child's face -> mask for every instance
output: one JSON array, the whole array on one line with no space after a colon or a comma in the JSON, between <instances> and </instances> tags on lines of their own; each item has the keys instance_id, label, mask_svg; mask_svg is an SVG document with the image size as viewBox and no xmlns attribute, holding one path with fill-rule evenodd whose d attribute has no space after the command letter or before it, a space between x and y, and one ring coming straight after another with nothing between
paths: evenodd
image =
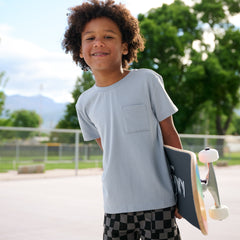
<instances>
[{"instance_id":1,"label":"child's face","mask_svg":"<svg viewBox=\"0 0 240 240\"><path fill-rule=\"evenodd\" d=\"M100 18L94 19L87 23L82 34L82 44L80 53L80 57L85 59L84 60L95 74L97 70L98 71L111 71L118 70L122 68L122 56L128 53L127 43L122 43L122 36L117 24L110 19L105 17Z\"/></svg>"}]
</instances>

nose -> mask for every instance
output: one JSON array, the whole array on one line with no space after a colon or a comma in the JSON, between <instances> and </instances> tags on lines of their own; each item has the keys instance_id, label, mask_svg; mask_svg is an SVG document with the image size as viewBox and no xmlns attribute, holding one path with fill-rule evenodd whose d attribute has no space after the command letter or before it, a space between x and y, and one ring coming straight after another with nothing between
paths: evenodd
<instances>
[{"instance_id":1,"label":"nose","mask_svg":"<svg viewBox=\"0 0 240 240\"><path fill-rule=\"evenodd\" d=\"M103 47L104 46L104 42L99 39L97 39L94 41L94 45L92 45L96 48L97 47Z\"/></svg>"}]
</instances>

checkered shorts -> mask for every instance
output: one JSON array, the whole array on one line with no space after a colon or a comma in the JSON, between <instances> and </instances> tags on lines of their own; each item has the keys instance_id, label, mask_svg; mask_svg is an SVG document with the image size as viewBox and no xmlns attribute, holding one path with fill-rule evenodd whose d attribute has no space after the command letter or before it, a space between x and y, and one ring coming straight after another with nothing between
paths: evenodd
<instances>
[{"instance_id":1,"label":"checkered shorts","mask_svg":"<svg viewBox=\"0 0 240 240\"><path fill-rule=\"evenodd\" d=\"M154 239L161 240L181 240L179 230L175 220L174 211L175 213L175 207L170 207L170 208L148 211L127 213L115 214L105 214L104 219L104 229L103 240L150 240Z\"/></svg>"}]
</instances>

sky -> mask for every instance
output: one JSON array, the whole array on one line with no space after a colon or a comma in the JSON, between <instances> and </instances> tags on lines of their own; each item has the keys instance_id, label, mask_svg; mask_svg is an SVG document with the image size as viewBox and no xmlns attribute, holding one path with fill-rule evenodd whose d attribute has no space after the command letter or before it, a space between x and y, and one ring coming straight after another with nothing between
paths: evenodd
<instances>
[{"instance_id":1,"label":"sky","mask_svg":"<svg viewBox=\"0 0 240 240\"><path fill-rule=\"evenodd\" d=\"M0 83L0 90L2 90L8 95L12 95L16 94L26 96L38 95L39 94L52 98L55 102L72 102L72 93L77 77L82 75L81 68L74 63L70 54L66 54L61 47L64 32L67 26L67 18L68 8L81 4L84 0L43 0L39 1L25 0L0 0L0 72L4 71L5 75L8 80L4 88ZM149 0L145 1L133 0L127 0L117 1L114 2L123 2L135 17L140 13L145 13L152 8L160 7L164 3L172 3L174 0ZM191 0L185 0L186 4L190 4Z\"/></svg>"}]
</instances>

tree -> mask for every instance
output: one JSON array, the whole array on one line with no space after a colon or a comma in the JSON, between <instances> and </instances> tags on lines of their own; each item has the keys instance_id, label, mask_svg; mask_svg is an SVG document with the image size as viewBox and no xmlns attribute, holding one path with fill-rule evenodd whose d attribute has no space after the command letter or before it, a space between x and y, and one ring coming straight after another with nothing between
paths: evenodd
<instances>
[{"instance_id":1,"label":"tree","mask_svg":"<svg viewBox=\"0 0 240 240\"><path fill-rule=\"evenodd\" d=\"M94 85L95 82L91 73L89 72L84 72L81 79L78 77L74 87L74 89L72 93L73 102L67 105L65 113L63 117L58 123L56 127L56 128L75 129L79 129L79 125L76 112L75 106L80 95L85 91Z\"/></svg>"},{"instance_id":2,"label":"tree","mask_svg":"<svg viewBox=\"0 0 240 240\"><path fill-rule=\"evenodd\" d=\"M141 31L146 39L146 50L139 54L139 62L132 67L145 67L153 69L162 75L165 80L165 86L170 96L180 109L175 118L176 127L182 133L191 131L192 132L205 133L210 132L216 134L226 134L232 120L234 109L239 105L240 99L240 56L239 58L240 47L239 43L240 35L239 30L229 23L229 17L233 14L239 12L240 6L240 2L233 0L225 0L221 1L213 0L205 0L199 1L191 8L185 5L181 0L176 0L172 5L164 5L160 8L150 10L145 16L141 14L138 16L140 23ZM204 35L206 32L206 27L209 34L213 36L215 40L214 42L215 48L205 42ZM204 127L200 127L196 128L196 123L203 125L200 120L204 120Z\"/></svg>"},{"instance_id":3,"label":"tree","mask_svg":"<svg viewBox=\"0 0 240 240\"><path fill-rule=\"evenodd\" d=\"M235 114L234 115L232 123L233 126L232 127L233 130L230 132L233 133L235 135L240 135L240 117Z\"/></svg>"},{"instance_id":4,"label":"tree","mask_svg":"<svg viewBox=\"0 0 240 240\"><path fill-rule=\"evenodd\" d=\"M17 127L30 127L34 128L39 127L42 121L41 117L34 111L24 110L25 109L21 110L17 110L12 113L10 117L11 119L11 125Z\"/></svg>"},{"instance_id":5,"label":"tree","mask_svg":"<svg viewBox=\"0 0 240 240\"><path fill-rule=\"evenodd\" d=\"M10 114L10 125L16 127L31 127L35 128L40 126L42 121L41 117L34 111L22 110L17 110ZM30 136L31 134L31 132L17 132L17 137L26 138Z\"/></svg>"},{"instance_id":6,"label":"tree","mask_svg":"<svg viewBox=\"0 0 240 240\"><path fill-rule=\"evenodd\" d=\"M240 12L240 2L237 0L220 0L222 1L216 0L203 0L199 1L195 1L197 2L194 6L195 13L199 15L199 21L203 21L201 22L209 24L212 29L217 25L222 25L220 26L224 27L224 25L229 23L229 16L237 14Z\"/></svg>"},{"instance_id":7,"label":"tree","mask_svg":"<svg viewBox=\"0 0 240 240\"><path fill-rule=\"evenodd\" d=\"M237 122L234 110L239 106L240 100L240 58L238 53L240 52L240 45L239 41L240 37L240 31L236 27L229 23L229 18L232 14L239 13L240 9L240 2L233 0L225 0L221 1L211 0L210 1L202 0L201 2L195 5L195 10L198 15L201 16L199 20L207 27L208 25L208 32L214 36L215 49L212 52L208 51L208 57L204 63L204 67L206 75L204 82L209 86L206 90L206 95L212 104L212 108L214 113L215 133L219 135L225 135L232 124L237 123ZM217 141L217 146L223 146L225 141L219 138ZM237 124L236 128L232 130L232 133L237 132ZM220 150L220 155L224 154L221 147Z\"/></svg>"},{"instance_id":8,"label":"tree","mask_svg":"<svg viewBox=\"0 0 240 240\"><path fill-rule=\"evenodd\" d=\"M187 128L195 122L194 115L196 110L194 106L198 106L200 97L196 97L198 91L192 92L193 88L197 85L193 83L194 79L189 83L186 78L186 69L188 68L189 58L190 54L194 51L194 56L198 62L201 58L200 54L193 50L192 45L195 40L201 40L202 31L198 26L198 21L196 16L189 7L182 2L178 0L170 5L163 4L162 7L151 10L145 15L140 14L138 17L140 24L141 31L146 40L146 50L138 55L139 63L134 63L132 67L141 68L149 68L154 70L163 76L164 80L165 86L170 96L177 105L181 111L180 111L174 116L177 129L181 132L185 132ZM196 73L201 74L202 68L192 68L192 75L196 78ZM196 105L195 100L198 100Z\"/></svg>"},{"instance_id":9,"label":"tree","mask_svg":"<svg viewBox=\"0 0 240 240\"><path fill-rule=\"evenodd\" d=\"M208 32L214 36L215 47L213 51L207 51L208 58L203 63L205 74L204 83L209 87L205 89L205 95L208 100L211 100L212 106L214 110L215 120L215 127L217 135L222 135L226 134L234 115L234 109L237 108L240 102L240 56L239 58L240 46L239 40L240 38L240 31L236 27L229 23L229 18L232 14L239 13L240 9L240 1L228 0L219 1L213 0L202 0L200 3L196 4L194 8L197 14L202 17L198 18L205 26L208 26Z\"/></svg>"},{"instance_id":10,"label":"tree","mask_svg":"<svg viewBox=\"0 0 240 240\"><path fill-rule=\"evenodd\" d=\"M82 78L78 77L77 79L72 94L73 102L68 104L66 108L65 113L63 117L58 123L56 127L56 128L73 129L79 129L79 125L75 106L80 95L85 91L94 85L95 82L91 73L89 72L83 72ZM72 134L68 134L68 135L60 133L52 133L51 135L51 139L57 139L57 141L66 142L70 143L74 142L74 135Z\"/></svg>"},{"instance_id":11,"label":"tree","mask_svg":"<svg viewBox=\"0 0 240 240\"><path fill-rule=\"evenodd\" d=\"M8 80L5 76L5 72L0 72L0 117L2 113L4 108L5 98L6 97L3 90L5 87Z\"/></svg>"}]
</instances>

